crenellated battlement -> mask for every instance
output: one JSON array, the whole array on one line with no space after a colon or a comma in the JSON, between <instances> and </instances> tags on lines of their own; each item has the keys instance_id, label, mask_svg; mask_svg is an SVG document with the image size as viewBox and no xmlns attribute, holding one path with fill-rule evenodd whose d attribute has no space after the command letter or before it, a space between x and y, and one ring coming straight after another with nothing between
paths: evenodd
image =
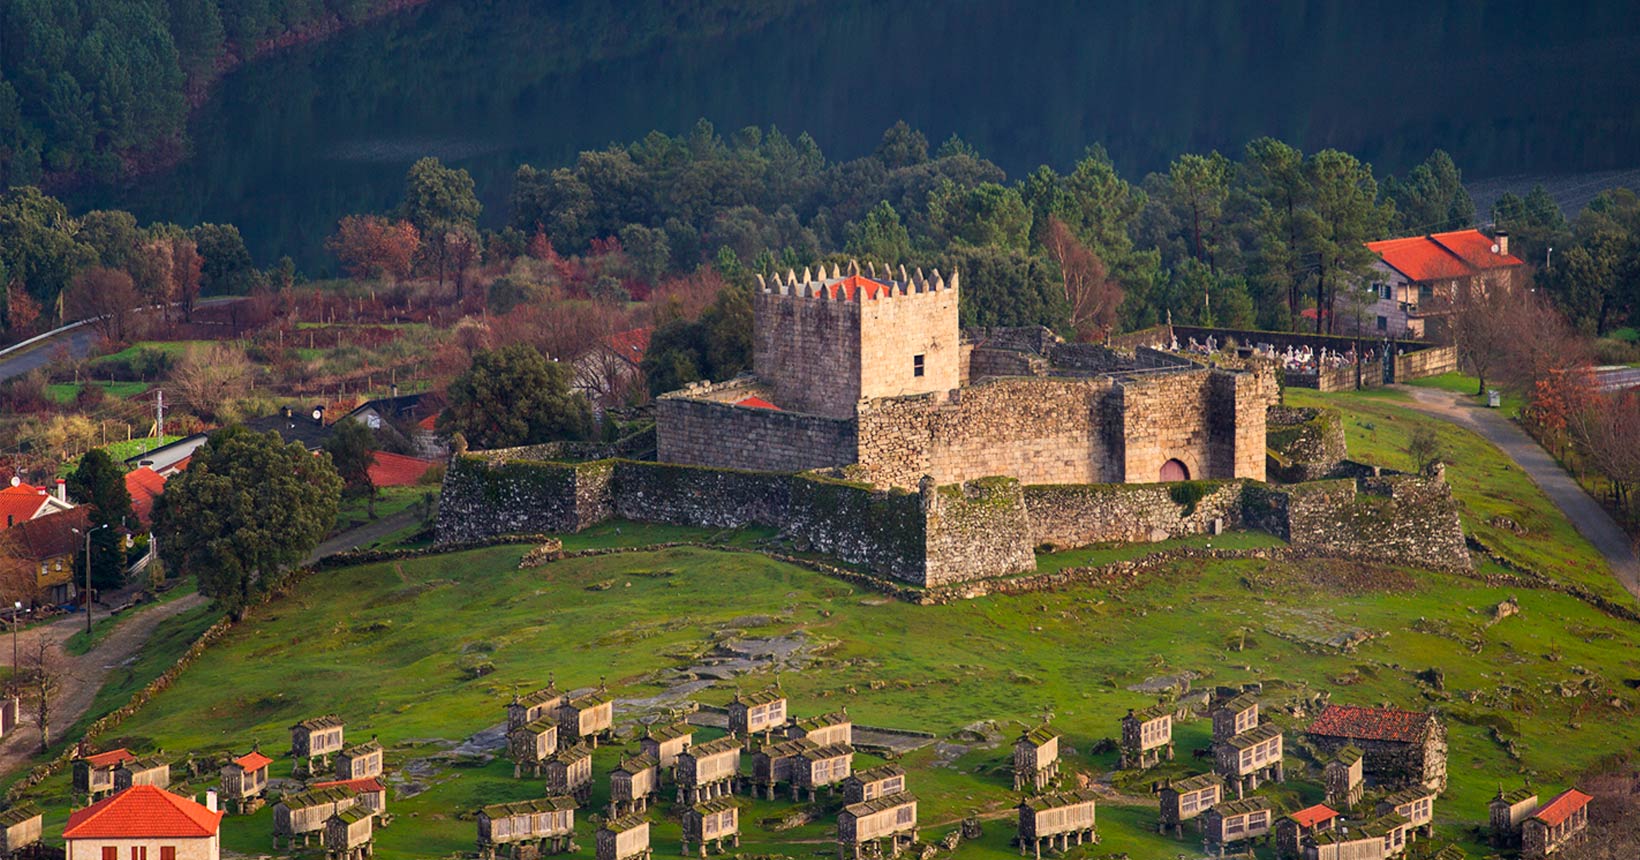
<instances>
[{"instance_id":1,"label":"crenellated battlement","mask_svg":"<svg viewBox=\"0 0 1640 860\"><path fill-rule=\"evenodd\" d=\"M806 266L800 276L791 268L783 275L777 272L768 278L758 274L760 292L773 296L857 303L946 292L948 298L952 298L959 287L959 273L953 272L948 282L936 268L926 277L920 267L908 272L904 265L899 266L897 272L885 265L880 277L875 263L867 262L863 273L857 261L850 260L846 271L834 262L829 273L823 264L813 270Z\"/></svg>"}]
</instances>

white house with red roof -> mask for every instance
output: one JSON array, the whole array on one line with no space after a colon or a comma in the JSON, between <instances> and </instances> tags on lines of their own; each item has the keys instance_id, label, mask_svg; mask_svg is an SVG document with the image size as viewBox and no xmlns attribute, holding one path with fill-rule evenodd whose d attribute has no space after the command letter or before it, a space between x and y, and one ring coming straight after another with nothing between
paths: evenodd
<instances>
[{"instance_id":1,"label":"white house with red roof","mask_svg":"<svg viewBox=\"0 0 1640 860\"><path fill-rule=\"evenodd\" d=\"M123 790L71 814L63 832L67 860L220 860L219 827L224 813L216 809L215 792L208 793L205 805L154 786L137 785Z\"/></svg>"},{"instance_id":2,"label":"white house with red roof","mask_svg":"<svg viewBox=\"0 0 1640 860\"><path fill-rule=\"evenodd\" d=\"M597 410L619 405L623 402L641 377L640 365L647 351L653 330L646 327L613 333L605 337L573 361L573 389L583 392Z\"/></svg>"},{"instance_id":3,"label":"white house with red roof","mask_svg":"<svg viewBox=\"0 0 1640 860\"><path fill-rule=\"evenodd\" d=\"M1396 338L1419 338L1436 333L1425 324L1442 316L1461 285L1509 289L1524 270L1525 262L1509 253L1509 235L1502 230L1490 237L1478 230L1471 229L1369 242L1365 246L1379 256L1364 295L1341 290L1333 309L1337 330Z\"/></svg>"},{"instance_id":4,"label":"white house with red roof","mask_svg":"<svg viewBox=\"0 0 1640 860\"><path fill-rule=\"evenodd\" d=\"M65 482L59 478L55 494L45 488L30 485L13 476L10 485L0 489L0 530L54 513L70 510L75 506L66 499Z\"/></svg>"}]
</instances>

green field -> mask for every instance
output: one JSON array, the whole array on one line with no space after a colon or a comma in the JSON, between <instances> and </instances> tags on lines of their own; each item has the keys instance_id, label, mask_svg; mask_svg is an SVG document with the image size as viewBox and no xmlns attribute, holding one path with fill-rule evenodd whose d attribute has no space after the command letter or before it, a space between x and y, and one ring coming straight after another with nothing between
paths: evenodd
<instances>
[{"instance_id":1,"label":"green field","mask_svg":"<svg viewBox=\"0 0 1640 860\"><path fill-rule=\"evenodd\" d=\"M58 383L48 384L45 388L47 396L56 403L65 404L73 402L85 384L91 384L103 389L106 396L123 399L140 395L150 388L150 383L138 382L97 381L88 383Z\"/></svg>"},{"instance_id":2,"label":"green field","mask_svg":"<svg viewBox=\"0 0 1640 860\"><path fill-rule=\"evenodd\" d=\"M903 757L921 807L922 838L938 839L971 814L986 819L984 837L957 850L961 858L1014 858L1007 742L1046 708L1064 734L1069 770L1108 786L1098 814L1103 844L1071 851L1076 857L1170 858L1199 851L1201 842L1156 836L1149 780L1206 770L1189 752L1207 744L1211 726L1202 718L1177 727L1178 760L1148 774L1117 773L1114 753L1089 754L1099 741L1117 736L1119 716L1155 697L1132 686L1190 672L1192 689L1261 681L1266 718L1289 729L1303 727L1320 692L1340 702L1436 709L1449 727L1451 787L1436 804L1438 835L1483 856L1476 829L1499 782L1556 791L1587 769L1640 745L1639 694L1627 681L1640 678L1640 631L1557 592L1494 588L1472 578L1338 562L1177 562L1134 583L916 607L758 554L689 547L571 559L523 572L516 567L526 547L507 546L325 571L306 579L295 596L253 610L245 622L101 745L163 750L174 760L244 751L256 740L269 752L284 749L291 722L332 710L346 716L351 740L377 734L388 748L393 824L376 836L383 859L471 855L475 806L541 795L540 779L513 780L511 763L455 747L501 721L507 697L555 676L563 687L593 686L604 678L619 698L616 720L629 738L635 721L690 699L715 706L778 677L769 667L689 693L677 686L727 643L794 638L804 656L777 672L798 716L847 706L856 723L935 732L942 742ZM1421 420L1440 425L1465 523L1512 557L1609 594L1613 588L1593 552L1520 473L1477 437L1406 410L1395 391L1330 396L1288 391L1294 404L1344 406L1351 451L1361 459L1404 468L1404 437ZM777 833L763 823L792 810L785 801L750 804L741 851L750 855L831 856L832 805L823 799L820 821ZM683 527L606 523L565 539L567 549L707 538L746 548L770 536L768 529L715 534ZM178 618L98 702L106 710L164 665L211 617L204 610ZM1288 734L1288 783L1262 790L1286 809L1320 801L1318 777L1296 732ZM272 816L266 811L225 822L224 848L253 856L268 851ZM592 813L605 803L618 745L598 750L596 794L580 818L580 856L591 857ZM1155 547L1095 547L1038 559L1043 570L1128 558ZM48 810L47 833L58 832L68 810L66 773L30 792ZM677 851L678 823L668 801L651 813L657 853ZM1218 547L1278 544L1264 535L1235 533L1210 539ZM1528 526L1520 537L1486 522L1499 511ZM1000 744L963 731L985 720L995 720ZM1494 623L1493 608L1513 596L1521 613ZM1438 685L1418 677L1432 668L1442 672Z\"/></svg>"}]
</instances>

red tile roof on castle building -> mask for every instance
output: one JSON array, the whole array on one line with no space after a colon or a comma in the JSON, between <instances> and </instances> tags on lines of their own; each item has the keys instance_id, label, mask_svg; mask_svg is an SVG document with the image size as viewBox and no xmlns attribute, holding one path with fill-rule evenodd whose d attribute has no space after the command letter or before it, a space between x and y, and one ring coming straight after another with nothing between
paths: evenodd
<instances>
[{"instance_id":1,"label":"red tile roof on castle building","mask_svg":"<svg viewBox=\"0 0 1640 860\"><path fill-rule=\"evenodd\" d=\"M1492 252L1494 240L1475 230L1461 230L1422 236L1399 238L1367 243L1366 247L1378 255L1388 265L1414 282L1470 277L1486 270L1523 265L1523 261L1512 255Z\"/></svg>"},{"instance_id":2,"label":"red tile roof on castle building","mask_svg":"<svg viewBox=\"0 0 1640 860\"><path fill-rule=\"evenodd\" d=\"M123 747L112 750L85 756L81 758L94 768L111 767L130 761L135 760L136 756Z\"/></svg>"},{"instance_id":3,"label":"red tile roof on castle building","mask_svg":"<svg viewBox=\"0 0 1640 860\"><path fill-rule=\"evenodd\" d=\"M140 523L145 527L151 526L151 516L155 500L163 493L166 479L151 468L144 466L128 472L124 477L126 489L131 499L133 511Z\"/></svg>"},{"instance_id":4,"label":"red tile roof on castle building","mask_svg":"<svg viewBox=\"0 0 1640 860\"><path fill-rule=\"evenodd\" d=\"M49 502L49 493L44 489L23 483L0 489L0 530L34 519Z\"/></svg>"},{"instance_id":5,"label":"red tile roof on castle building","mask_svg":"<svg viewBox=\"0 0 1640 860\"><path fill-rule=\"evenodd\" d=\"M234 759L233 763L246 771L256 771L271 764L273 760L257 751L253 751Z\"/></svg>"},{"instance_id":6,"label":"red tile roof on castle building","mask_svg":"<svg viewBox=\"0 0 1640 860\"><path fill-rule=\"evenodd\" d=\"M733 405L751 408L780 411L779 407L768 401L756 396L750 396L735 402Z\"/></svg>"},{"instance_id":7,"label":"red tile roof on castle building","mask_svg":"<svg viewBox=\"0 0 1640 860\"><path fill-rule=\"evenodd\" d=\"M308 786L309 789L317 789L339 787L345 787L359 794L373 792L385 792L385 787L378 777L369 777L360 779L327 781L313 783Z\"/></svg>"},{"instance_id":8,"label":"red tile roof on castle building","mask_svg":"<svg viewBox=\"0 0 1640 860\"><path fill-rule=\"evenodd\" d=\"M1564 791L1539 808L1531 817L1550 826L1555 826L1562 823L1575 812L1588 804L1593 797L1574 788Z\"/></svg>"},{"instance_id":9,"label":"red tile roof on castle building","mask_svg":"<svg viewBox=\"0 0 1640 860\"><path fill-rule=\"evenodd\" d=\"M1376 708L1342 705L1329 705L1306 730L1309 734L1356 739L1402 742L1418 742L1422 740L1430 717L1428 713L1390 708Z\"/></svg>"},{"instance_id":10,"label":"red tile roof on castle building","mask_svg":"<svg viewBox=\"0 0 1640 860\"><path fill-rule=\"evenodd\" d=\"M208 810L205 806L154 786L136 785L118 792L90 806L72 813L63 831L64 839L207 838L216 835L224 812Z\"/></svg>"},{"instance_id":11,"label":"red tile roof on castle building","mask_svg":"<svg viewBox=\"0 0 1640 860\"><path fill-rule=\"evenodd\" d=\"M866 298L873 299L888 292L890 288L887 284L857 274L847 276L834 283L826 285L826 289L832 298L841 298L851 301L856 300L857 293L863 290Z\"/></svg>"},{"instance_id":12,"label":"red tile roof on castle building","mask_svg":"<svg viewBox=\"0 0 1640 860\"><path fill-rule=\"evenodd\" d=\"M1291 814L1290 818L1302 827L1308 829L1314 828L1319 824L1338 817L1339 813L1324 804L1318 804L1307 808L1299 810Z\"/></svg>"},{"instance_id":13,"label":"red tile roof on castle building","mask_svg":"<svg viewBox=\"0 0 1640 860\"><path fill-rule=\"evenodd\" d=\"M430 467L434 465L434 461L401 455L383 451L375 451L367 471L372 484L376 487L394 487L411 486L417 483Z\"/></svg>"}]
</instances>

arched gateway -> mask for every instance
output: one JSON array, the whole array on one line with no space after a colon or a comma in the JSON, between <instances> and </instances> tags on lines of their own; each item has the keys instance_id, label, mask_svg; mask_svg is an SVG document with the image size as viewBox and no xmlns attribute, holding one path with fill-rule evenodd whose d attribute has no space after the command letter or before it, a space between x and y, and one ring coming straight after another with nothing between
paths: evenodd
<instances>
[{"instance_id":1,"label":"arched gateway","mask_svg":"<svg viewBox=\"0 0 1640 860\"><path fill-rule=\"evenodd\" d=\"M1162 466L1160 470L1159 481L1163 482L1184 481L1190 479L1189 469L1183 462L1177 459L1169 459Z\"/></svg>"}]
</instances>

